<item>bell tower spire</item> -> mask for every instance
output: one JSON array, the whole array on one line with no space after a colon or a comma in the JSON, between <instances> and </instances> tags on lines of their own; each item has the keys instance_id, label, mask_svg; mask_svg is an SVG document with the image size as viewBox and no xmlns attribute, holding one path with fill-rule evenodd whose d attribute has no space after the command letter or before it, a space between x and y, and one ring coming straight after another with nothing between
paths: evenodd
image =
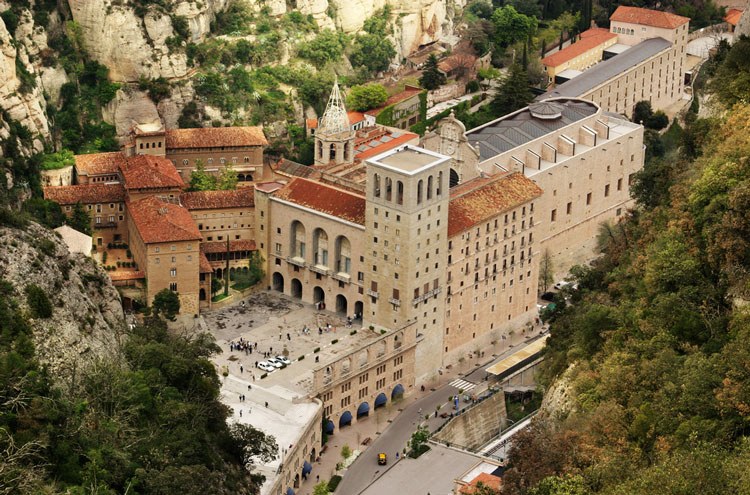
<instances>
[{"instance_id":1,"label":"bell tower spire","mask_svg":"<svg viewBox=\"0 0 750 495\"><path fill-rule=\"evenodd\" d=\"M344 101L340 92L337 77L336 79L324 113L319 122L318 128L315 134L315 165L326 165L332 162L338 164L353 163L355 133L351 128Z\"/></svg>"}]
</instances>

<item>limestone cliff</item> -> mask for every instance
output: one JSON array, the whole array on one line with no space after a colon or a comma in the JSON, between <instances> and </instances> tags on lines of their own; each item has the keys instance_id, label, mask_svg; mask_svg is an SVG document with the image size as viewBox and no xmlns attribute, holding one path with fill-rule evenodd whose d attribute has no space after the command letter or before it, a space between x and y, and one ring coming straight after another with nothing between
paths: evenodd
<instances>
[{"instance_id":1,"label":"limestone cliff","mask_svg":"<svg viewBox=\"0 0 750 495\"><path fill-rule=\"evenodd\" d=\"M563 419L576 409L575 394L573 387L573 382L578 371L575 364L571 364L569 368L559 377L555 381L545 392L538 414L538 418L543 419L547 418L554 419Z\"/></svg>"},{"instance_id":2,"label":"limestone cliff","mask_svg":"<svg viewBox=\"0 0 750 495\"><path fill-rule=\"evenodd\" d=\"M0 278L11 283L17 292L17 300L23 309L28 309L25 294L26 287L32 284L41 288L47 295L53 307L53 315L48 318L31 318L30 322L34 330L33 339L39 360L48 365L53 374L66 377L89 362L114 354L118 348L124 327L123 314L119 295L106 273L95 261L80 254L70 254L66 246L54 232L32 223L25 230L0 226Z\"/></svg>"}]
</instances>

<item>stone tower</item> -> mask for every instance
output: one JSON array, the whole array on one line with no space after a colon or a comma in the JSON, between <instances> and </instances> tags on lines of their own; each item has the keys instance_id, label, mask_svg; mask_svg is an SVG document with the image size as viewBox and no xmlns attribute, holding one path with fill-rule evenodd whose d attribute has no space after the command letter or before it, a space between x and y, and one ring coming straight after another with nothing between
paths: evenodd
<instances>
[{"instance_id":1,"label":"stone tower","mask_svg":"<svg viewBox=\"0 0 750 495\"><path fill-rule=\"evenodd\" d=\"M319 123L315 136L315 165L327 165L332 162L336 164L352 164L354 159L354 143L355 133L351 128L347 112L336 81L334 85L325 111Z\"/></svg>"},{"instance_id":2,"label":"stone tower","mask_svg":"<svg viewBox=\"0 0 750 495\"><path fill-rule=\"evenodd\" d=\"M415 376L418 383L431 377L442 366L445 299L447 240L450 158L415 146L406 145L386 152L367 161L365 277L366 301L363 318L364 325L387 330L398 329L413 321L418 343Z\"/></svg>"}]
</instances>

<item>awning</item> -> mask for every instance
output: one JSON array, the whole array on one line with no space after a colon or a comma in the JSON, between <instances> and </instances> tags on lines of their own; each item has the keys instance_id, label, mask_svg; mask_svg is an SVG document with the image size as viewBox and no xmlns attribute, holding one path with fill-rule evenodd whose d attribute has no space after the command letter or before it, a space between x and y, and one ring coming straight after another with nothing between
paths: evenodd
<instances>
[{"instance_id":1,"label":"awning","mask_svg":"<svg viewBox=\"0 0 750 495\"><path fill-rule=\"evenodd\" d=\"M287 487L286 495L296 495L294 491L290 486L288 489Z\"/></svg>"},{"instance_id":2,"label":"awning","mask_svg":"<svg viewBox=\"0 0 750 495\"><path fill-rule=\"evenodd\" d=\"M382 393L377 396L375 400L374 405L376 408L381 406L385 404L387 401L387 396L383 393Z\"/></svg>"},{"instance_id":3,"label":"awning","mask_svg":"<svg viewBox=\"0 0 750 495\"><path fill-rule=\"evenodd\" d=\"M312 471L312 467L311 464L307 461L305 461L303 465L302 473L304 477Z\"/></svg>"},{"instance_id":4,"label":"awning","mask_svg":"<svg viewBox=\"0 0 750 495\"><path fill-rule=\"evenodd\" d=\"M340 426L342 426L350 424L352 420L352 416L350 412L349 411L345 411L342 415L340 419Z\"/></svg>"},{"instance_id":5,"label":"awning","mask_svg":"<svg viewBox=\"0 0 750 495\"><path fill-rule=\"evenodd\" d=\"M516 367L532 358L538 357L544 348L546 340L549 336L549 333L530 344L522 348L510 356L487 368L486 371L497 376L501 376L510 369Z\"/></svg>"},{"instance_id":6,"label":"awning","mask_svg":"<svg viewBox=\"0 0 750 495\"><path fill-rule=\"evenodd\" d=\"M335 429L335 426L333 422L329 420L326 424L325 429L326 433L329 434L333 434Z\"/></svg>"},{"instance_id":7,"label":"awning","mask_svg":"<svg viewBox=\"0 0 750 495\"><path fill-rule=\"evenodd\" d=\"M369 413L370 408L367 402L363 402L358 408L357 411L357 415L358 417Z\"/></svg>"},{"instance_id":8,"label":"awning","mask_svg":"<svg viewBox=\"0 0 750 495\"><path fill-rule=\"evenodd\" d=\"M401 397L404 393L404 389L403 388L400 384L395 387L394 388L392 394L392 399Z\"/></svg>"}]
</instances>

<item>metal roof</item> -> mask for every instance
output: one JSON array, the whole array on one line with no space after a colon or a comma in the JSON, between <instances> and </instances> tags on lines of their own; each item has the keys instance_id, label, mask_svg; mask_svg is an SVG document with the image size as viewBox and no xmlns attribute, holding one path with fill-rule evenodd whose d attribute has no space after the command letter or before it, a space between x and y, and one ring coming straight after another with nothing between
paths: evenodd
<instances>
[{"instance_id":1,"label":"metal roof","mask_svg":"<svg viewBox=\"0 0 750 495\"><path fill-rule=\"evenodd\" d=\"M474 146L479 146L480 160L484 161L497 155L515 148L596 113L599 109L596 105L588 101L573 99L560 99L553 102L560 107L561 115L555 119L534 117L528 107L483 126L470 130L466 134L470 144Z\"/></svg>"},{"instance_id":2,"label":"metal roof","mask_svg":"<svg viewBox=\"0 0 750 495\"><path fill-rule=\"evenodd\" d=\"M664 50L672 46L671 42L658 37L646 40L619 54L607 60L601 62L574 78L537 97L537 101L557 97L578 97L595 87L609 80Z\"/></svg>"}]
</instances>

